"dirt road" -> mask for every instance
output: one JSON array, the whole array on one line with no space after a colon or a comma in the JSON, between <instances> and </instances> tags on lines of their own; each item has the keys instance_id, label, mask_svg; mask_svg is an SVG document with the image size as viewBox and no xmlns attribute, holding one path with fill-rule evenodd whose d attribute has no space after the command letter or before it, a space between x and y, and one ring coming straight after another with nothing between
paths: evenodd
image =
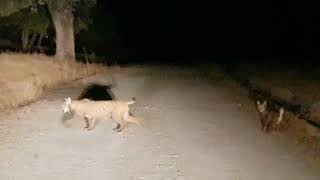
<instances>
[{"instance_id":1,"label":"dirt road","mask_svg":"<svg viewBox=\"0 0 320 180\"><path fill-rule=\"evenodd\" d=\"M129 68L120 73L113 74L117 83L114 92L118 99L129 100L134 96L138 102L132 106L133 114L144 118L144 128L132 126L120 133L115 133L112 129L114 125L111 120L101 121L93 131L85 131L81 123L74 123L71 127L67 127L62 124L62 116L61 103L66 96L76 97L82 89L75 86L66 86L47 94L44 98L32 104L13 111L10 115L0 117L0 180L69 180L73 179L82 180L170 180L304 180L315 180L320 179L320 171L312 168L297 149L283 137L265 135L260 130L259 123L255 114L242 109L247 104L246 97L241 97L236 99L232 89L227 90L219 84L207 83L206 77L190 70L181 70L173 68L157 68L143 71L147 68Z\"/></svg>"}]
</instances>

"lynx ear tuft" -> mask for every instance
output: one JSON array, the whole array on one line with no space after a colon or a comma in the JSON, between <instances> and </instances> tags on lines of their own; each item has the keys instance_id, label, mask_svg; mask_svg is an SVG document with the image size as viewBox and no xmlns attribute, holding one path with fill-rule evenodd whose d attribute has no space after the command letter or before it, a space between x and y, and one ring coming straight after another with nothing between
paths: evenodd
<instances>
[{"instance_id":1,"label":"lynx ear tuft","mask_svg":"<svg viewBox=\"0 0 320 180\"><path fill-rule=\"evenodd\" d=\"M267 105L267 101L266 100L263 102L263 106L266 106Z\"/></svg>"}]
</instances>

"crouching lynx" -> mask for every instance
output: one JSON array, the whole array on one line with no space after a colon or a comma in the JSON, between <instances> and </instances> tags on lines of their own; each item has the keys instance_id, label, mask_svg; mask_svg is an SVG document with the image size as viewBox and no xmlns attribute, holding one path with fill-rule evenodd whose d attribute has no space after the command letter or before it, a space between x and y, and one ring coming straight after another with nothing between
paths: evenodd
<instances>
[{"instance_id":1,"label":"crouching lynx","mask_svg":"<svg viewBox=\"0 0 320 180\"><path fill-rule=\"evenodd\" d=\"M115 122L116 120L117 126L113 129L118 132L122 131L125 126L129 123L134 123L140 125L138 119L132 116L129 111L129 105L135 103L135 101L93 101L86 99L80 100L74 100L72 101L70 97L65 98L65 102L61 105L64 113L68 113L72 112L76 115L81 117L85 119L86 123L85 130L91 130L95 127L95 123L97 118L112 118Z\"/></svg>"}]
</instances>

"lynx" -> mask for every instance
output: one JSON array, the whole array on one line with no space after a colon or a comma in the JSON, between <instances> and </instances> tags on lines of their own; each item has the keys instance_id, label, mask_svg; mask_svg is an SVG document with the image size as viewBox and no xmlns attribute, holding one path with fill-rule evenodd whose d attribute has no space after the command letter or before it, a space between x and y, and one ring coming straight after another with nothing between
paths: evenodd
<instances>
[{"instance_id":1,"label":"lynx","mask_svg":"<svg viewBox=\"0 0 320 180\"><path fill-rule=\"evenodd\" d=\"M133 99L133 101L93 101L88 99L78 100L74 100L72 101L70 97L65 98L64 104L63 102L62 107L64 113L72 113L85 119L86 125L83 129L90 130L94 129L97 118L110 118L114 120L118 125L112 129L118 132L122 131L125 126L129 123L134 123L140 125L138 119L132 116L129 111L129 105L136 103Z\"/></svg>"},{"instance_id":2,"label":"lynx","mask_svg":"<svg viewBox=\"0 0 320 180\"><path fill-rule=\"evenodd\" d=\"M262 128L265 133L268 133L270 129L274 129L274 130L278 129L279 130L281 129L284 112L284 108L282 107L280 107L277 121L275 124L275 117L272 116L268 110L267 105L267 101L265 101L262 103L259 101L257 101L257 110L260 116L260 120Z\"/></svg>"}]
</instances>

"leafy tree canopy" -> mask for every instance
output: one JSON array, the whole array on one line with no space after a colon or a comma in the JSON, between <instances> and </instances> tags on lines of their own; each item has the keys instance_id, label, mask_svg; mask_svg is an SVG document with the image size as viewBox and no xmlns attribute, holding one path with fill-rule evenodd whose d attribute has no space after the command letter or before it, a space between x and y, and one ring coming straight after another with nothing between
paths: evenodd
<instances>
[{"instance_id":1,"label":"leafy tree canopy","mask_svg":"<svg viewBox=\"0 0 320 180\"><path fill-rule=\"evenodd\" d=\"M43 6L38 6L36 12L29 9L30 8L23 9L10 15L6 17L2 17L1 20L2 24L9 24L14 25L22 29L31 31L36 33L40 33L45 32L50 23L49 15L47 9Z\"/></svg>"},{"instance_id":2,"label":"leafy tree canopy","mask_svg":"<svg viewBox=\"0 0 320 180\"><path fill-rule=\"evenodd\" d=\"M36 8L38 4L42 5L47 4L47 5L56 9L60 9L69 8L65 6L70 4L74 6L71 7L75 7L78 3L83 3L87 5L85 6L91 7L95 5L96 4L96 0L1 0L0 3L0 16L7 16L22 9L29 7L32 9L30 10L36 10Z\"/></svg>"}]
</instances>

